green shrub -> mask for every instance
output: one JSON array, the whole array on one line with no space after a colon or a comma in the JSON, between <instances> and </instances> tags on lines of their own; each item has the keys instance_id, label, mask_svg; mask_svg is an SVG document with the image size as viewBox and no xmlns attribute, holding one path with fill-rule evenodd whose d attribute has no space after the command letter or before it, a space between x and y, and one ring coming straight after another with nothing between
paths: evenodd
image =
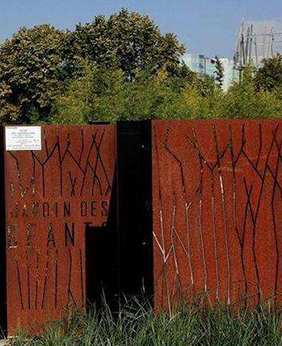
<instances>
[{"instance_id":1,"label":"green shrub","mask_svg":"<svg viewBox=\"0 0 282 346\"><path fill-rule=\"evenodd\" d=\"M192 306L183 306L170 317L166 313L155 314L151 308L146 304L141 303L135 298L114 315L106 305L99 312L94 307L87 315L77 314L73 315L71 319L63 320L48 327L44 335L40 337L30 338L20 336L12 342L14 346L34 346L38 345L59 346L158 346L220 346L240 346L269 346L282 345L281 318L280 314L271 313L263 309L245 310L235 313L226 308L218 308L214 310Z\"/></svg>"},{"instance_id":2,"label":"green shrub","mask_svg":"<svg viewBox=\"0 0 282 346\"><path fill-rule=\"evenodd\" d=\"M85 63L83 76L73 81L64 94L57 98L54 111L55 115L51 120L52 123L87 123L97 121L135 120L150 119L212 119L219 118L224 119L281 117L282 111L282 93L277 90L272 92L265 90L257 90L254 78L254 71L250 68L246 68L240 82L235 83L227 92L223 92L212 79L207 77L201 78L192 75L172 77L163 69L153 76L145 73L139 73L133 81L129 81L121 70L114 70L90 67L92 66Z\"/></svg>"}]
</instances>

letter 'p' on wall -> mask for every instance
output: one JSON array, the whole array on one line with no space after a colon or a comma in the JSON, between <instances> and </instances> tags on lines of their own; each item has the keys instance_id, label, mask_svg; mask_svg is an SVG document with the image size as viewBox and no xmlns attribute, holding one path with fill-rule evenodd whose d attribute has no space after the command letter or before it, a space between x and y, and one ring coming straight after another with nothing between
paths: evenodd
<instances>
[{"instance_id":1,"label":"letter 'p' on wall","mask_svg":"<svg viewBox=\"0 0 282 346\"><path fill-rule=\"evenodd\" d=\"M5 127L6 134L4 151L5 167L6 249L7 259L7 310L8 334L13 336L18 326L31 332L38 332L46 322L60 317L63 310L68 307L84 307L86 299L85 262L85 224L100 228L107 223L116 159L116 127L111 125L89 125L85 126L55 126Z\"/></svg>"}]
</instances>

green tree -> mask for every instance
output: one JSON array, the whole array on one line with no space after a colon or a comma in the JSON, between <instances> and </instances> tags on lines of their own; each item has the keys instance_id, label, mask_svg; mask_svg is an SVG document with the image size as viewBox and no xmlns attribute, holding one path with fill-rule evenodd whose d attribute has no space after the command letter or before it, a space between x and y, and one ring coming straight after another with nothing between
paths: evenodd
<instances>
[{"instance_id":1,"label":"green tree","mask_svg":"<svg viewBox=\"0 0 282 346\"><path fill-rule=\"evenodd\" d=\"M282 107L282 102L278 98L276 93L263 90L257 90L256 85L256 71L250 66L246 66L242 72L242 76L240 82L234 84L223 97L218 113L219 117L224 118L260 118L281 117Z\"/></svg>"},{"instance_id":2,"label":"green tree","mask_svg":"<svg viewBox=\"0 0 282 346\"><path fill-rule=\"evenodd\" d=\"M214 60L215 66L215 75L216 75L215 79L218 84L221 89L223 85L224 72L224 68L221 62L218 57L219 56L215 56L215 62Z\"/></svg>"},{"instance_id":3,"label":"green tree","mask_svg":"<svg viewBox=\"0 0 282 346\"><path fill-rule=\"evenodd\" d=\"M16 123L29 122L33 119L43 120L48 117L52 109L53 101L58 94L64 81L63 60L61 53L61 47L65 37L63 32L48 25L41 25L29 30L24 28L15 34L12 39L4 41L0 49L0 121L6 123Z\"/></svg>"},{"instance_id":4,"label":"green tree","mask_svg":"<svg viewBox=\"0 0 282 346\"><path fill-rule=\"evenodd\" d=\"M159 70L157 74L152 75L146 71L138 73L132 81L128 80L122 70L111 69L107 68L94 68L90 64L85 64L82 77L74 79L64 94L57 99L55 111L56 115L50 120L54 123L76 123L91 122L100 120L107 121L149 119L208 118L213 116L215 107L222 92L215 85L213 79L206 77L200 80L195 74L185 73L185 68L183 68L182 74L177 77L170 74L165 67Z\"/></svg>"},{"instance_id":5,"label":"green tree","mask_svg":"<svg viewBox=\"0 0 282 346\"><path fill-rule=\"evenodd\" d=\"M80 76L78 76L72 80L67 87L56 99L54 103L53 112L52 116L49 117L49 122L57 124L80 124L87 123L91 118L92 111L93 107L93 98L94 70L92 65L83 62L80 67L81 71Z\"/></svg>"},{"instance_id":6,"label":"green tree","mask_svg":"<svg viewBox=\"0 0 282 346\"><path fill-rule=\"evenodd\" d=\"M140 119L163 118L172 113L168 109L176 100L181 88L175 84L174 78L168 76L166 69L160 69L158 73L154 75L150 75L145 72L137 74L133 82L127 79L124 72L120 69L93 68L91 65L85 65L85 69L82 77L73 80L64 94L57 98L55 110L56 115L50 119L52 123L81 123L97 121L136 120Z\"/></svg>"},{"instance_id":7,"label":"green tree","mask_svg":"<svg viewBox=\"0 0 282 346\"><path fill-rule=\"evenodd\" d=\"M258 70L256 76L255 80L256 84L258 90L272 91L274 90L281 89L282 87L282 56L278 54L274 57L269 59L264 60L263 66Z\"/></svg>"},{"instance_id":8,"label":"green tree","mask_svg":"<svg viewBox=\"0 0 282 346\"><path fill-rule=\"evenodd\" d=\"M5 123L15 123L48 122L50 117L53 112L54 102L58 95L62 95L73 78L76 78L78 83L82 82L85 76L81 67L83 60L94 66L121 72L124 78L132 81L136 76L145 71L149 75L155 74L164 67L169 74L178 78L179 84L182 78L193 78L190 70L180 62L180 57L184 52L184 48L173 34L161 34L160 30L148 16L143 16L135 12L129 12L123 9L119 13L111 15L107 20L104 16L96 16L92 23L84 25L79 24L74 31L64 31L58 30L48 25L42 25L29 29L23 28L13 36L11 40L6 40L0 48L0 122Z\"/></svg>"},{"instance_id":9,"label":"green tree","mask_svg":"<svg viewBox=\"0 0 282 346\"><path fill-rule=\"evenodd\" d=\"M179 43L175 35L170 33L162 35L159 29L151 19L147 16L143 16L136 12L130 12L123 8L119 13L111 15L108 19L103 16L98 16L90 23L83 25L81 24L77 25L75 31L68 35L67 46L72 48L69 53L73 58L79 55L85 59L92 62L97 66L104 66L108 68L112 68L121 69L129 79L133 79L138 72L148 70L155 74L164 65L171 74L178 73L180 66L180 59L185 51L184 46Z\"/></svg>"}]
</instances>

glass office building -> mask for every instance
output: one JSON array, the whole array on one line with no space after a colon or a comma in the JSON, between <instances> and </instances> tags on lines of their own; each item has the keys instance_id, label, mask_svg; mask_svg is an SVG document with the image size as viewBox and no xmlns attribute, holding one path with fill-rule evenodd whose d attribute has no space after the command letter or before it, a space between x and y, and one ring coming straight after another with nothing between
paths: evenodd
<instances>
[{"instance_id":1,"label":"glass office building","mask_svg":"<svg viewBox=\"0 0 282 346\"><path fill-rule=\"evenodd\" d=\"M213 64L212 59L208 58L203 55L190 54L186 54L183 58L184 61L191 70L201 75L205 75L214 76L215 69L215 65Z\"/></svg>"},{"instance_id":2,"label":"glass office building","mask_svg":"<svg viewBox=\"0 0 282 346\"><path fill-rule=\"evenodd\" d=\"M203 55L191 54L187 54L182 58L187 65L192 71L197 73L202 76L207 75L211 77L215 78L216 67L215 66L214 59L208 58ZM233 82L239 80L239 75L238 71L234 67L234 61L227 58L219 58L223 66L224 70L223 86L223 90L226 91L231 86Z\"/></svg>"}]
</instances>

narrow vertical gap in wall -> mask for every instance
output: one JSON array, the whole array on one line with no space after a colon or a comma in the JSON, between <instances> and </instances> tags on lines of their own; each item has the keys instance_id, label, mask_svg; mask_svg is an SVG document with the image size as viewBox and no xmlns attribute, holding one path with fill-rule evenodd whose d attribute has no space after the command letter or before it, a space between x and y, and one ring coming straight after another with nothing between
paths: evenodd
<instances>
[{"instance_id":1,"label":"narrow vertical gap in wall","mask_svg":"<svg viewBox=\"0 0 282 346\"><path fill-rule=\"evenodd\" d=\"M151 121L139 121L137 122L120 122L117 124L118 162L118 187L119 213L119 229L120 275L121 293L128 295L143 295L152 302L153 292L153 280L152 227L152 159L151 136Z\"/></svg>"},{"instance_id":2,"label":"narrow vertical gap in wall","mask_svg":"<svg viewBox=\"0 0 282 346\"><path fill-rule=\"evenodd\" d=\"M107 304L111 309L115 310L118 303L119 282L118 277L118 247L117 234L118 230L117 219L117 173L115 169L108 215L107 223L100 227L93 227L90 225L87 226L85 232L86 256L86 297L89 304L94 303L98 309L104 304L103 298L105 298Z\"/></svg>"}]
</instances>

